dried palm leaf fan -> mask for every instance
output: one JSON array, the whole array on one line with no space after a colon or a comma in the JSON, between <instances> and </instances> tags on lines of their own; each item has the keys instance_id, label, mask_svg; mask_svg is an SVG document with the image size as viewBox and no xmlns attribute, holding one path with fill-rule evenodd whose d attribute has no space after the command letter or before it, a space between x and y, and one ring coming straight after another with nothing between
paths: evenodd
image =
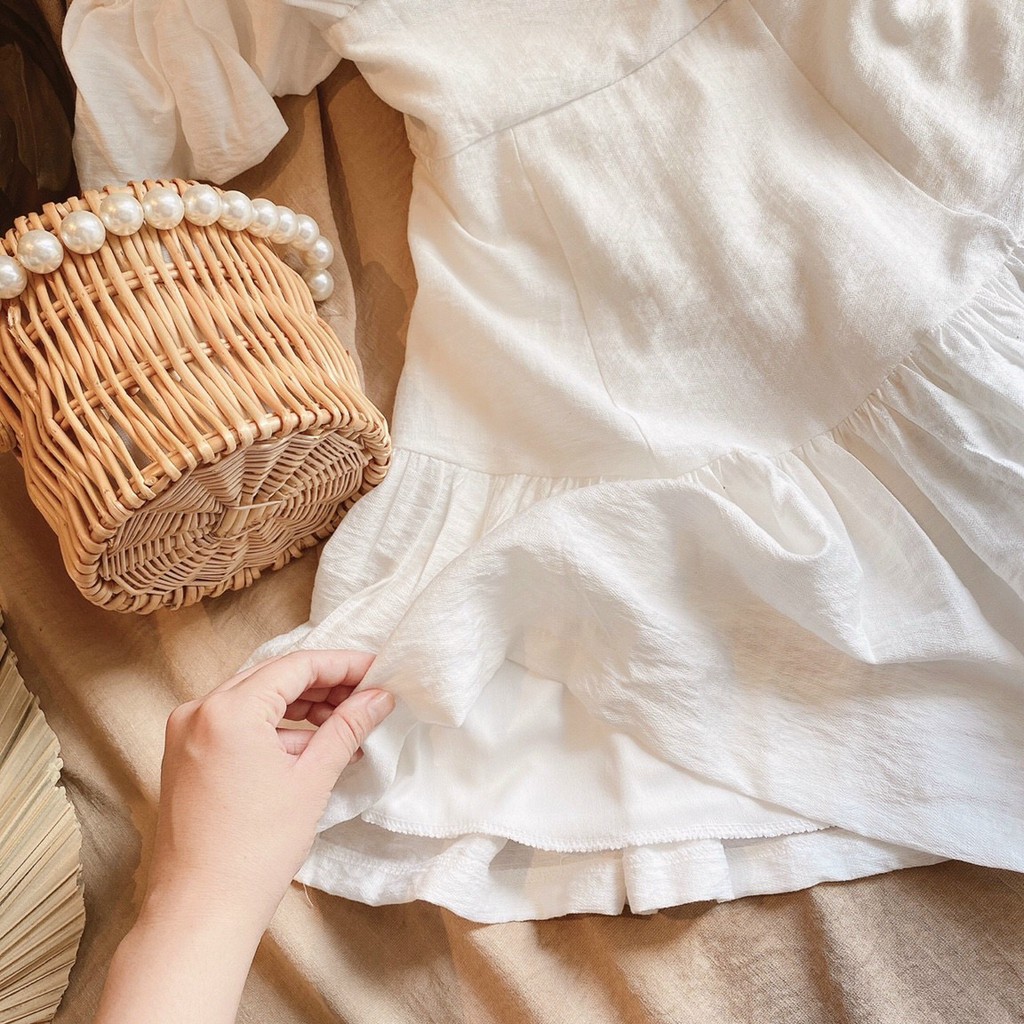
<instances>
[{"instance_id":1,"label":"dried palm leaf fan","mask_svg":"<svg viewBox=\"0 0 1024 1024\"><path fill-rule=\"evenodd\" d=\"M47 725L36 698L26 689L18 673L15 659L0 627L0 1024L34 1024L52 1019L66 987L84 927L85 913L80 874L81 838L75 814L58 778L62 766L56 737Z\"/></svg>"},{"instance_id":2,"label":"dried palm leaf fan","mask_svg":"<svg viewBox=\"0 0 1024 1024\"><path fill-rule=\"evenodd\" d=\"M361 391L352 358L316 311L313 299L329 295L332 248L312 220L265 200L176 180L135 182L123 189L92 191L18 220L0 245L0 449L13 446L22 463L30 496L59 538L66 569L87 599L112 610L141 612L180 606L249 584L264 571L278 568L330 533L350 506L384 477L391 457L386 420Z\"/></svg>"}]
</instances>

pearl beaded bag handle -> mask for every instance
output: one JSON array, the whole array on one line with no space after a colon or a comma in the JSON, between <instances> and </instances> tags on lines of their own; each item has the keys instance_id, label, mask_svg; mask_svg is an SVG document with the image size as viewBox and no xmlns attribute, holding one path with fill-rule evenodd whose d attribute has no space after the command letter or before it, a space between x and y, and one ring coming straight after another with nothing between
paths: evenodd
<instances>
[{"instance_id":1,"label":"pearl beaded bag handle","mask_svg":"<svg viewBox=\"0 0 1024 1024\"><path fill-rule=\"evenodd\" d=\"M177 179L138 182L85 194L18 220L0 244L0 445L18 452L30 496L58 536L66 568L86 598L109 609L143 612L182 605L248 584L264 571L279 567L331 532L350 505L384 477L391 457L386 420L361 392L353 359L314 308L331 294L333 248L312 219L269 201Z\"/></svg>"},{"instance_id":2,"label":"pearl beaded bag handle","mask_svg":"<svg viewBox=\"0 0 1024 1024\"><path fill-rule=\"evenodd\" d=\"M56 271L63 261L66 249L81 256L95 254L106 241L108 232L121 238L139 232L144 224L158 230L172 230L184 221L202 227L218 225L230 231L247 230L252 236L268 239L277 246L291 246L305 270L303 276L315 301L324 302L333 292L334 282L328 270L335 257L332 243L320 233L316 220L263 198L252 200L239 190L222 192L207 184L191 184L182 192L160 184L144 192L141 201L129 192L110 191L100 200L97 214L85 209L74 210L62 218L56 233L42 228L29 229L17 240L14 256L0 254L0 300L18 298L28 285L28 273L47 274Z\"/></svg>"}]
</instances>

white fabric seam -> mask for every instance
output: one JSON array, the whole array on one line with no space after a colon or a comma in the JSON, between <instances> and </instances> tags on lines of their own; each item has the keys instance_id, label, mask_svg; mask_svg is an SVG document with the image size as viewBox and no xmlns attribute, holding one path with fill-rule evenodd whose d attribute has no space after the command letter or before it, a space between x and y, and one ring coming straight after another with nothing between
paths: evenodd
<instances>
[{"instance_id":1,"label":"white fabric seam","mask_svg":"<svg viewBox=\"0 0 1024 1024\"><path fill-rule=\"evenodd\" d=\"M394 833L422 838L453 839L466 835L484 835L503 838L532 848L554 853L573 854L605 852L643 846L688 842L720 841L734 839L764 839L823 831L833 827L828 825L809 825L805 819L796 818L781 823L769 829L738 825L689 827L681 831L671 829L651 830L633 835L626 841L609 836L585 839L571 845L553 846L550 841L521 833L509 834L512 830L486 822L470 822L447 826L445 830L431 829L370 810L361 815L362 820Z\"/></svg>"},{"instance_id":2,"label":"white fabric seam","mask_svg":"<svg viewBox=\"0 0 1024 1024\"><path fill-rule=\"evenodd\" d=\"M428 156L416 150L416 156L427 164L436 165L452 159L481 143L485 142L563 109L589 97L611 88L628 79L664 56L700 28L723 7L731 0L720 0L715 6L681 35L675 38L661 50L619 77L571 98L466 142L453 151L437 156Z\"/></svg>"}]
</instances>

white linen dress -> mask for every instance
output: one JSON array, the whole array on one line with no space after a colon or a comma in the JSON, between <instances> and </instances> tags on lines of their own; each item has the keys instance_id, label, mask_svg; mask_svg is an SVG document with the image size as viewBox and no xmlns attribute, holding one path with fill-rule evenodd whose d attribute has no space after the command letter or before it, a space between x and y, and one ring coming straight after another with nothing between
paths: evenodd
<instances>
[{"instance_id":1,"label":"white linen dress","mask_svg":"<svg viewBox=\"0 0 1024 1024\"><path fill-rule=\"evenodd\" d=\"M951 858L1024 871L1024 208L1024 18L1012 0L785 2L781 0L472 0L162 1L179 37L169 48L147 0L76 0L64 44L81 90L77 151L86 183L177 173L221 179L259 160L281 134L268 94L312 87L341 56L354 60L378 95L403 112L416 160L408 236L419 283L393 422L396 456L388 479L354 507L323 551L308 624L264 646L254 657L319 646L379 651L365 684L394 691L399 706L339 780L300 880L372 905L424 898L480 922L636 910L791 889ZM94 83L101 74L121 76L116 99ZM187 46L190 71L165 51ZM164 127L140 144L144 119ZM100 58L118 48L120 71Z\"/></svg>"}]
</instances>

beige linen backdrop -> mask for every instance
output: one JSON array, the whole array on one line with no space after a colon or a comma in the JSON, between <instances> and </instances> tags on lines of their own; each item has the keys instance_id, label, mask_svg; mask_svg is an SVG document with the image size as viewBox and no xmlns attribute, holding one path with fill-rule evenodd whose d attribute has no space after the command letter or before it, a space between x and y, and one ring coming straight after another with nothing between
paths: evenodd
<instances>
[{"instance_id":1,"label":"beige linen backdrop","mask_svg":"<svg viewBox=\"0 0 1024 1024\"><path fill-rule=\"evenodd\" d=\"M482 927L423 903L375 909L292 885L260 947L238 1019L255 1024L478 1022L612 1022L874 1024L1024 1021L1024 876L950 863L784 895L681 907L646 917L580 917ZM176 704L202 694L235 670L258 643L305 620L316 563L316 552L243 591L179 611L136 617L101 611L82 599L64 574L56 542L27 497L15 458L0 457L0 599L27 684L34 690L63 746L64 780L82 824L87 925L69 988L56 1019L61 1024L85 1024L93 1015L111 955L134 918L145 884L157 799L165 717ZM390 414L415 282L404 238L411 161L400 117L375 98L350 64L343 64L313 96L281 101L291 132L269 159L236 184L312 214L337 229L339 289L328 305L336 331L358 353L370 397Z\"/></svg>"}]
</instances>

